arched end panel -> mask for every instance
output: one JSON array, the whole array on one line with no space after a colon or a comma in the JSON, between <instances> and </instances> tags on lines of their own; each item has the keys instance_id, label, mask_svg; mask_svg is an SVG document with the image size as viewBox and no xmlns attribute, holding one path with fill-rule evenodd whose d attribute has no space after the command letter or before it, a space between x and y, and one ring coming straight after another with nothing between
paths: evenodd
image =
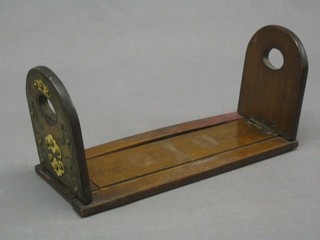
<instances>
[{"instance_id":1,"label":"arched end panel","mask_svg":"<svg viewBox=\"0 0 320 240\"><path fill-rule=\"evenodd\" d=\"M39 66L30 70L27 76L26 89L27 99L35 138L41 167L45 170L47 175L57 180L62 189L67 189L73 196L78 198L85 204L91 203L92 199L84 150L82 135L78 116L67 91L62 83L56 75L47 67Z\"/></svg>"},{"instance_id":2,"label":"arched end panel","mask_svg":"<svg viewBox=\"0 0 320 240\"><path fill-rule=\"evenodd\" d=\"M296 138L300 115L304 92L308 69L308 63L306 54L303 45L297 36L287 29L279 26L266 26L255 33L250 41L247 49L243 72L238 108L238 113L247 118L252 119L265 125L277 132L284 137L290 140L294 140ZM283 62L282 66L275 67L270 58L270 52L274 49L279 50L283 58Z\"/></svg>"}]
</instances>

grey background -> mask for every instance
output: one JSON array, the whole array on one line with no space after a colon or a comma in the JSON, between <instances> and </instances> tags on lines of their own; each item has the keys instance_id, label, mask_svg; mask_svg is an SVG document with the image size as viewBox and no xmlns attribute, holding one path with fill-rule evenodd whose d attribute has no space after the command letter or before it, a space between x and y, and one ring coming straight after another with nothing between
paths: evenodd
<instances>
[{"instance_id":1,"label":"grey background","mask_svg":"<svg viewBox=\"0 0 320 240\"><path fill-rule=\"evenodd\" d=\"M320 239L320 192L319 188L320 172L319 126L320 114L319 100L320 84L320 5L319 1L7 1L1 0L0 5L0 109L1 113L0 126L0 239L7 239L274 239ZM244 57L247 44L252 35L261 27L270 24L283 25L297 34L305 46L309 61L309 72L298 136L300 144L298 149L289 153L152 197L84 219L79 218L68 203L35 174L34 167L38 161L25 95L25 77L29 69L38 65L47 65L61 78L69 91L79 115L86 147L117 139L145 131L187 121L229 112L236 110Z\"/></svg>"}]
</instances>

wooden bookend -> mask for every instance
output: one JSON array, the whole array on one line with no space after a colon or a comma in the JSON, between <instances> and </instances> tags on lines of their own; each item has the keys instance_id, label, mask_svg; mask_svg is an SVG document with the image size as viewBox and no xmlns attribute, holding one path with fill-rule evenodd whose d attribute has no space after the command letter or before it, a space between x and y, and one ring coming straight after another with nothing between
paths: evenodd
<instances>
[{"instance_id":1,"label":"wooden bookend","mask_svg":"<svg viewBox=\"0 0 320 240\"><path fill-rule=\"evenodd\" d=\"M26 92L40 163L36 168L36 172L65 198L70 202L79 215L83 217L116 207L186 184L292 150L298 145L296 138L308 67L306 54L300 40L291 31L279 26L266 26L258 31L251 39L248 46L245 61L238 107L238 112L225 114L180 124L140 134L94 147L84 150L80 125L75 109L63 84L51 70L42 66L31 69L27 77ZM278 49L282 54L284 61L282 66L277 69L270 63L269 54L272 49Z\"/></svg>"}]
</instances>

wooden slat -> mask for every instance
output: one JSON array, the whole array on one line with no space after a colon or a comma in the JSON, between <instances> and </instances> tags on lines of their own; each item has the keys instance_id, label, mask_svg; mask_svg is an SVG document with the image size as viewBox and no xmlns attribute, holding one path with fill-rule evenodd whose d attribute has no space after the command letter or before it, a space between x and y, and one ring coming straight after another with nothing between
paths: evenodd
<instances>
[{"instance_id":1,"label":"wooden slat","mask_svg":"<svg viewBox=\"0 0 320 240\"><path fill-rule=\"evenodd\" d=\"M255 142L270 138L274 135L264 129L257 127L245 118L238 120L207 128L187 133L173 137L149 143L139 146L112 153L99 156L91 159L87 162L90 181L92 181L101 188L113 184L124 181L144 175L159 171L202 158L219 153L244 146Z\"/></svg>"},{"instance_id":2,"label":"wooden slat","mask_svg":"<svg viewBox=\"0 0 320 240\"><path fill-rule=\"evenodd\" d=\"M100 155L108 153L125 149L130 147L137 146L153 141L161 139L196 130L216 125L235 120L243 118L237 113L236 112L215 116L193 121L179 124L155 130L132 136L100 145L86 149L86 156L87 160Z\"/></svg>"},{"instance_id":3,"label":"wooden slat","mask_svg":"<svg viewBox=\"0 0 320 240\"><path fill-rule=\"evenodd\" d=\"M93 202L87 206L82 204L76 198L72 204L77 212L82 216L86 216L112 208L123 205L136 200L161 192L198 180L249 164L291 150L297 146L297 141L289 141L281 137L273 137L273 138L258 142L235 149L201 159L158 172L137 178L107 187L99 191L93 192Z\"/></svg>"}]
</instances>

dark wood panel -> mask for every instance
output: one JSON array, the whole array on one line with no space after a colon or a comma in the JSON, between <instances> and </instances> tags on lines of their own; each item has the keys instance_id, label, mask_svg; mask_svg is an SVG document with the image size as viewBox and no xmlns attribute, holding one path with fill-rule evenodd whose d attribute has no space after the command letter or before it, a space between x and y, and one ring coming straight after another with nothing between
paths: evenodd
<instances>
[{"instance_id":1,"label":"dark wood panel","mask_svg":"<svg viewBox=\"0 0 320 240\"><path fill-rule=\"evenodd\" d=\"M43 66L39 66L32 69L28 72L26 84L26 90L29 109L35 137L40 163L47 173L51 174L50 178L55 179L61 184L61 188L67 188L63 191L68 191L74 196L79 198L85 203L89 203L92 199L84 148L80 124L77 114L70 97L66 89L60 79L49 69Z\"/></svg>"}]
</instances>

